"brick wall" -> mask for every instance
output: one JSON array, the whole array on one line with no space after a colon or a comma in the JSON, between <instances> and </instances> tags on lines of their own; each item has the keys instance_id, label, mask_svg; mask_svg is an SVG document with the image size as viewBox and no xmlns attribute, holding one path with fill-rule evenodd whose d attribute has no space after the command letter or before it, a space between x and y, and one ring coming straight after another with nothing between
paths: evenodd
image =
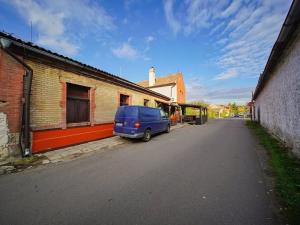
<instances>
[{"instance_id":1,"label":"brick wall","mask_svg":"<svg viewBox=\"0 0 300 225\"><path fill-rule=\"evenodd\" d=\"M23 78L25 71L22 65L14 59L1 49L0 50L0 111L7 115L8 125L8 149L10 154L16 154L20 153L18 148L20 127L21 121L22 102L23 92Z\"/></svg>"},{"instance_id":2,"label":"brick wall","mask_svg":"<svg viewBox=\"0 0 300 225\"><path fill-rule=\"evenodd\" d=\"M155 100L164 101L158 98L109 83L104 82L59 69L28 60L26 62L33 70L33 76L31 102L31 126L33 130L37 130L57 128L63 128L66 122L65 113L65 101L66 95L64 85L67 83L71 83L86 86L92 88L94 91L94 105L92 105L93 111L90 115L94 115L93 121L95 124L108 123L113 122L115 113L119 104L119 93L130 95L132 104L137 105L143 105L145 99L150 100L149 105L155 107Z\"/></svg>"},{"instance_id":3,"label":"brick wall","mask_svg":"<svg viewBox=\"0 0 300 225\"><path fill-rule=\"evenodd\" d=\"M177 81L177 102L180 103L185 103L186 99L186 93L185 86L183 78L183 76L181 73L181 77L180 75Z\"/></svg>"},{"instance_id":4,"label":"brick wall","mask_svg":"<svg viewBox=\"0 0 300 225\"><path fill-rule=\"evenodd\" d=\"M255 104L255 112L256 120L260 119L261 124L270 130L275 135L284 141L287 145L291 147L296 155L300 156L300 63L300 29L297 30L298 35L284 52L280 60L280 62L276 67L266 85L257 98Z\"/></svg>"}]
</instances>

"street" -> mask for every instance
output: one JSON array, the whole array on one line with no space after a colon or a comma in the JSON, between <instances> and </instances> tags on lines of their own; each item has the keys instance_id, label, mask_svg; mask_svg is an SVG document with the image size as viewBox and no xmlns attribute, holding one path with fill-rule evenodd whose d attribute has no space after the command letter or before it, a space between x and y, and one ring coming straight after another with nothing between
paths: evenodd
<instances>
[{"instance_id":1,"label":"street","mask_svg":"<svg viewBox=\"0 0 300 225\"><path fill-rule=\"evenodd\" d=\"M0 225L7 225L80 224L123 224L134 225L151 224L155 225L164 224L176 224L180 225L189 224L256 224L263 225L276 223L273 218L270 200L267 194L262 170L259 163L255 148L257 141L245 125L243 120L214 120L200 126L194 125L188 126L175 130L168 134L157 135L148 143L134 141L117 147L110 151L89 156L65 163L44 166L19 173L0 177Z\"/></svg>"}]
</instances>

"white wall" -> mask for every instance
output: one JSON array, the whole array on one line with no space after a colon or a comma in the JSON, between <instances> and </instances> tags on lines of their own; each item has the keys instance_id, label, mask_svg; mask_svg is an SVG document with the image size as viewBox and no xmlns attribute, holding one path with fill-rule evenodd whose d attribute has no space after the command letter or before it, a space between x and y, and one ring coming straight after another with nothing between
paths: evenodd
<instances>
[{"instance_id":1,"label":"white wall","mask_svg":"<svg viewBox=\"0 0 300 225\"><path fill-rule=\"evenodd\" d=\"M169 97L174 100L171 101L173 102L177 102L177 85L172 85L174 86L169 86L153 87L148 88L154 91Z\"/></svg>"},{"instance_id":2,"label":"white wall","mask_svg":"<svg viewBox=\"0 0 300 225\"><path fill-rule=\"evenodd\" d=\"M255 108L256 120L260 119L261 124L270 130L274 134L285 142L292 148L294 153L300 157L300 36L298 31L298 36L285 51L282 56L281 61L274 70L270 79L255 101Z\"/></svg>"}]
</instances>

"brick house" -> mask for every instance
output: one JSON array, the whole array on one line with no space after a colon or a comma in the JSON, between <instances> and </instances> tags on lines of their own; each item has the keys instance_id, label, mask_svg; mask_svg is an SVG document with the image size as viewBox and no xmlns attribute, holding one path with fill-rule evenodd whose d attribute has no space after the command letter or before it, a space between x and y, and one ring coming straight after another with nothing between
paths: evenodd
<instances>
[{"instance_id":1,"label":"brick house","mask_svg":"<svg viewBox=\"0 0 300 225\"><path fill-rule=\"evenodd\" d=\"M52 52L4 33L0 33L1 48L0 53L0 158L6 155L20 152L20 145L23 154L38 153L66 146L112 136L114 116L118 106L131 104L138 105L144 105L147 101L147 105L155 107L158 102L162 104L169 104L170 98L161 94L109 73Z\"/></svg>"},{"instance_id":2,"label":"brick house","mask_svg":"<svg viewBox=\"0 0 300 225\"><path fill-rule=\"evenodd\" d=\"M170 118L173 123L179 122L180 118L182 114L181 110L178 104L183 103L185 103L186 97L186 91L183 76L184 75L180 72L161 77L156 77L155 70L154 66L149 69L149 79L143 81L137 82L137 84L149 89L150 90L154 91L169 97L171 100L171 108L170 106L168 110L169 110Z\"/></svg>"},{"instance_id":3,"label":"brick house","mask_svg":"<svg viewBox=\"0 0 300 225\"><path fill-rule=\"evenodd\" d=\"M292 4L280 32L276 42L273 47L263 72L260 76L252 100L252 119L258 121L272 133L286 143L290 147L296 155L300 156L300 63L300 28L299 24L300 18L300 0L295 0Z\"/></svg>"},{"instance_id":4,"label":"brick house","mask_svg":"<svg viewBox=\"0 0 300 225\"><path fill-rule=\"evenodd\" d=\"M149 80L145 80L136 83L138 84L149 89L165 95L171 98L171 102L178 103L185 103L186 97L185 85L184 83L183 74L180 72L174 74L170 74L166 76L160 77L156 77L155 70L154 66L149 69Z\"/></svg>"}]
</instances>

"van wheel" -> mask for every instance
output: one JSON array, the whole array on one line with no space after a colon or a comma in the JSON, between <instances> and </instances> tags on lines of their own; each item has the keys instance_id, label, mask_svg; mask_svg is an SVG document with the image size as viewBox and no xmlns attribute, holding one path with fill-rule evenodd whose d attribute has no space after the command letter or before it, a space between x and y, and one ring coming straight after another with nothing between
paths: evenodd
<instances>
[{"instance_id":1,"label":"van wheel","mask_svg":"<svg viewBox=\"0 0 300 225\"><path fill-rule=\"evenodd\" d=\"M143 141L146 142L148 142L151 138L151 130L149 129L147 129L144 133Z\"/></svg>"},{"instance_id":2,"label":"van wheel","mask_svg":"<svg viewBox=\"0 0 300 225\"><path fill-rule=\"evenodd\" d=\"M168 125L166 131L164 132L169 133L170 133L170 125Z\"/></svg>"}]
</instances>

